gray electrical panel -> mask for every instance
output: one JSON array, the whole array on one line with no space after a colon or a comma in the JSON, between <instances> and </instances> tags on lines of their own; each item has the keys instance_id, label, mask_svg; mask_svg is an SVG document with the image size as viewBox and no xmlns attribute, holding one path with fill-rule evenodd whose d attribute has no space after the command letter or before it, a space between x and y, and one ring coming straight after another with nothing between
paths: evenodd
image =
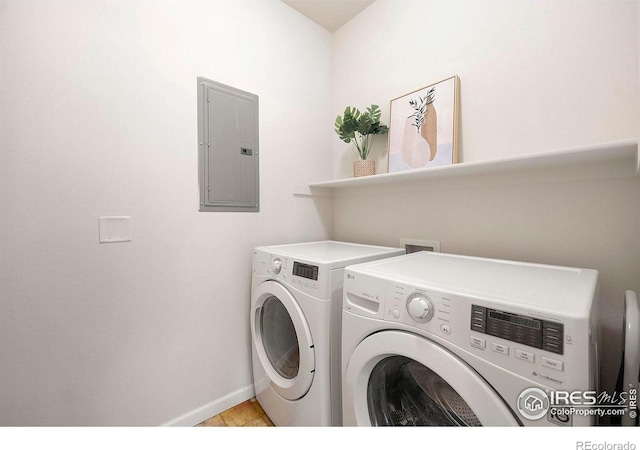
<instances>
[{"instance_id":1,"label":"gray electrical panel","mask_svg":"<svg viewBox=\"0 0 640 450\"><path fill-rule=\"evenodd\" d=\"M202 77L198 77L198 131L199 165L200 211L259 212L259 202L258 96Z\"/></svg>"}]
</instances>

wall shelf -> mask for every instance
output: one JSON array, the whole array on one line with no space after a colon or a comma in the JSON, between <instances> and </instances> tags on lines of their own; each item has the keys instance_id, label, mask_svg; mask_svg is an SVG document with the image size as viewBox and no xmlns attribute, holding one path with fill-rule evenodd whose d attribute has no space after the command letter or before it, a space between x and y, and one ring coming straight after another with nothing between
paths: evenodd
<instances>
[{"instance_id":1,"label":"wall shelf","mask_svg":"<svg viewBox=\"0 0 640 450\"><path fill-rule=\"evenodd\" d=\"M377 186L395 190L409 190L423 188L425 183L434 188L447 188L525 184L613 178L635 177L640 174L637 138L619 141L549 152L530 154L492 160L462 163L452 165L401 172L382 174L364 177L333 180L293 186L293 195L312 196L321 196L367 192Z\"/></svg>"}]
</instances>

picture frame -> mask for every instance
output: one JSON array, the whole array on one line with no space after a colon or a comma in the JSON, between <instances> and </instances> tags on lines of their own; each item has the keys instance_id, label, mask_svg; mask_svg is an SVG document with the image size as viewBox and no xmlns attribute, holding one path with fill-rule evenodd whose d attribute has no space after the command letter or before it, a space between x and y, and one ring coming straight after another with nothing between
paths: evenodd
<instances>
[{"instance_id":1,"label":"picture frame","mask_svg":"<svg viewBox=\"0 0 640 450\"><path fill-rule=\"evenodd\" d=\"M390 105L389 140L388 173L454 164L458 162L459 96L459 77L455 75L391 100Z\"/></svg>"}]
</instances>

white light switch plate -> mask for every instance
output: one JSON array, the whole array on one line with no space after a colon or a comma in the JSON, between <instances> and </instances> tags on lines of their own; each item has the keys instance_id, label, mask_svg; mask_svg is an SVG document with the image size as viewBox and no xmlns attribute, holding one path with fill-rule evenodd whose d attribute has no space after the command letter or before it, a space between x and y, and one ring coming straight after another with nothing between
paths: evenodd
<instances>
[{"instance_id":1,"label":"white light switch plate","mask_svg":"<svg viewBox=\"0 0 640 450\"><path fill-rule=\"evenodd\" d=\"M99 242L102 243L127 242L131 241L130 221L131 217L129 216L105 216L103 217L99 217Z\"/></svg>"}]
</instances>

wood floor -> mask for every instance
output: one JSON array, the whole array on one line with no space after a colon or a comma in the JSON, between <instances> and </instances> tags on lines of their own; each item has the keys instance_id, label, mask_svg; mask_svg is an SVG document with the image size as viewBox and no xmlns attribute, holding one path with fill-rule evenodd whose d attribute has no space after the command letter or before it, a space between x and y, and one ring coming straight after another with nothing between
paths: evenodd
<instances>
[{"instance_id":1,"label":"wood floor","mask_svg":"<svg viewBox=\"0 0 640 450\"><path fill-rule=\"evenodd\" d=\"M274 425L263 410L254 397L200 423L195 426L202 427L273 427Z\"/></svg>"}]
</instances>

